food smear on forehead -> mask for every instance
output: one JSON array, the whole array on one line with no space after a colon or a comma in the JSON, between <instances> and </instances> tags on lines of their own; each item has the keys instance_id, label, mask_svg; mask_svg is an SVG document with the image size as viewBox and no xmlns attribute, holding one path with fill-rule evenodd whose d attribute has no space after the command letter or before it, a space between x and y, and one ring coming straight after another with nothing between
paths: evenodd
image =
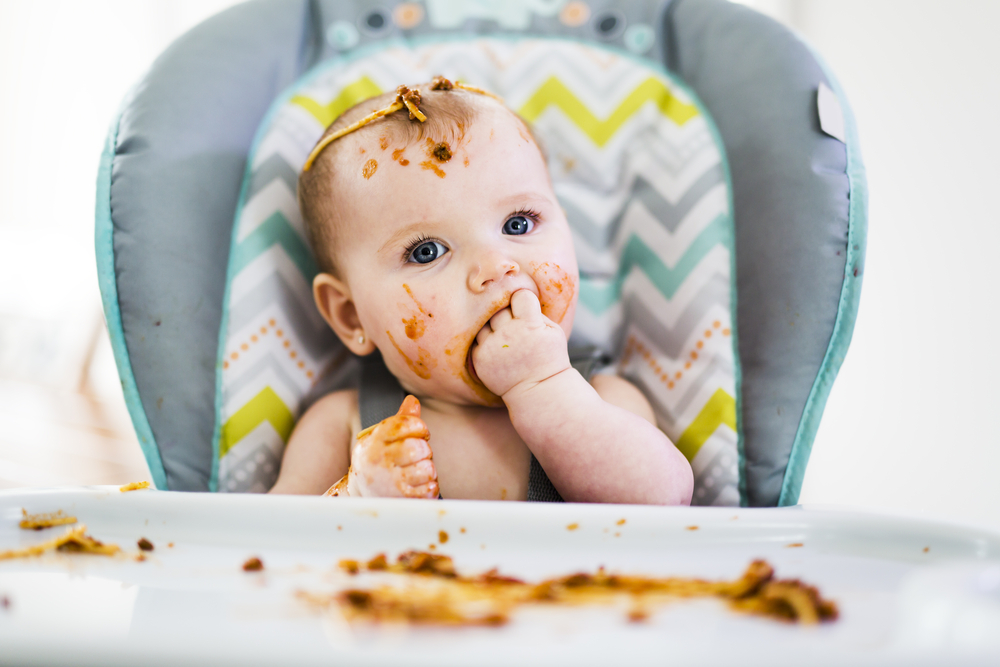
<instances>
[{"instance_id":1,"label":"food smear on forehead","mask_svg":"<svg viewBox=\"0 0 1000 667\"><path fill-rule=\"evenodd\" d=\"M409 160L401 157L405 151L405 147L403 148L399 148L394 150L392 154L392 159L397 162L402 166L406 166L409 164Z\"/></svg>"},{"instance_id":2,"label":"food smear on forehead","mask_svg":"<svg viewBox=\"0 0 1000 667\"><path fill-rule=\"evenodd\" d=\"M450 160L452 156L451 148L446 141L436 142L432 139L428 137L427 140L427 154L440 162L446 162Z\"/></svg>"},{"instance_id":3,"label":"food smear on forehead","mask_svg":"<svg viewBox=\"0 0 1000 667\"><path fill-rule=\"evenodd\" d=\"M384 136L379 136L379 141L380 149L384 151L388 148L389 142L388 137Z\"/></svg>"},{"instance_id":4,"label":"food smear on forehead","mask_svg":"<svg viewBox=\"0 0 1000 667\"><path fill-rule=\"evenodd\" d=\"M418 352L418 356L417 360L413 360L396 342L390 331L386 331L390 341L400 355L415 375L422 379L430 379L431 375L431 369L436 366L436 361L432 359L428 351L420 347L417 348Z\"/></svg>"},{"instance_id":5,"label":"food smear on forehead","mask_svg":"<svg viewBox=\"0 0 1000 667\"><path fill-rule=\"evenodd\" d=\"M556 264L546 262L533 268L532 276L539 288L540 292L539 297L542 314L557 323L561 323L565 317L576 295L576 283L573 277Z\"/></svg>"},{"instance_id":6,"label":"food smear on forehead","mask_svg":"<svg viewBox=\"0 0 1000 667\"><path fill-rule=\"evenodd\" d=\"M375 173L378 167L378 162L374 159L369 159L365 164L362 170L362 175L366 180L371 178Z\"/></svg>"},{"instance_id":7,"label":"food smear on forehead","mask_svg":"<svg viewBox=\"0 0 1000 667\"><path fill-rule=\"evenodd\" d=\"M432 160L427 160L419 164L425 170L429 170L431 171L440 178L445 178L446 173L437 166Z\"/></svg>"}]
</instances>

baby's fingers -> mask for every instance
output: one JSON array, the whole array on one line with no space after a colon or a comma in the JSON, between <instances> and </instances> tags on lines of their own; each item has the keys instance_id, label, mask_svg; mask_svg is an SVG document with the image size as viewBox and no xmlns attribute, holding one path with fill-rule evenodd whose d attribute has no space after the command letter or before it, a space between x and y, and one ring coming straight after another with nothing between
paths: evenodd
<instances>
[{"instance_id":1,"label":"baby's fingers","mask_svg":"<svg viewBox=\"0 0 1000 667\"><path fill-rule=\"evenodd\" d=\"M511 296L510 309L515 319L534 320L541 318L541 306L538 298L534 293L527 289L520 289Z\"/></svg>"},{"instance_id":2,"label":"baby's fingers","mask_svg":"<svg viewBox=\"0 0 1000 667\"><path fill-rule=\"evenodd\" d=\"M426 440L415 438L408 438L399 444L399 449L393 458L393 463L398 466L409 466L424 460L431 460L433 456L432 451Z\"/></svg>"},{"instance_id":3,"label":"baby's fingers","mask_svg":"<svg viewBox=\"0 0 1000 667\"><path fill-rule=\"evenodd\" d=\"M418 417L397 415L386 420L381 424L382 428L379 429L378 437L387 443L412 438L427 440L430 436L429 431L424 421Z\"/></svg>"},{"instance_id":4,"label":"baby's fingers","mask_svg":"<svg viewBox=\"0 0 1000 667\"><path fill-rule=\"evenodd\" d=\"M415 487L437 481L436 469L432 461L425 459L414 464L399 468L400 478L404 485Z\"/></svg>"},{"instance_id":5,"label":"baby's fingers","mask_svg":"<svg viewBox=\"0 0 1000 667\"><path fill-rule=\"evenodd\" d=\"M410 498L438 499L440 493L438 484L435 480L425 484L413 487L404 487L402 490L404 496Z\"/></svg>"}]
</instances>

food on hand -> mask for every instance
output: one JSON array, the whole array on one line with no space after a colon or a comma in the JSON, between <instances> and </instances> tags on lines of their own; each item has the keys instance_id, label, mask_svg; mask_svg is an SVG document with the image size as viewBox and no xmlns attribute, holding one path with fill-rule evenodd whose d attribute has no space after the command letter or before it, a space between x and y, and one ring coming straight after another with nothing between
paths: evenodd
<instances>
[{"instance_id":1,"label":"food on hand","mask_svg":"<svg viewBox=\"0 0 1000 667\"><path fill-rule=\"evenodd\" d=\"M325 496L382 497L437 498L439 494L436 470L432 461L433 455L428 442L430 435L426 425L420 417L420 402L415 396L407 395L396 414L359 433L352 451L351 464L347 475L326 491Z\"/></svg>"}]
</instances>

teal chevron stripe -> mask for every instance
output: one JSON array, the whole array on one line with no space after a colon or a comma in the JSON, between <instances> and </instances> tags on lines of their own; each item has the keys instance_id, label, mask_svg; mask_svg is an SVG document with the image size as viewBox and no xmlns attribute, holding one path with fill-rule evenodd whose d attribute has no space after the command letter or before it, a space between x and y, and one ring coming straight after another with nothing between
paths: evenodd
<instances>
[{"instance_id":1,"label":"teal chevron stripe","mask_svg":"<svg viewBox=\"0 0 1000 667\"><path fill-rule=\"evenodd\" d=\"M643 270L665 298L670 299L691 272L714 246L721 244L730 250L731 242L731 225L728 215L722 214L706 227L695 239L673 269L668 268L659 257L635 234L631 235L623 252L616 277L604 284L581 277L579 301L593 313L600 315L618 301L624 281L634 266Z\"/></svg>"},{"instance_id":2,"label":"teal chevron stripe","mask_svg":"<svg viewBox=\"0 0 1000 667\"><path fill-rule=\"evenodd\" d=\"M236 276L252 261L264 251L276 243L280 243L288 255L303 275L307 283L311 284L313 278L319 271L308 247L283 215L279 212L275 212L234 248L231 264L232 275Z\"/></svg>"}]
</instances>

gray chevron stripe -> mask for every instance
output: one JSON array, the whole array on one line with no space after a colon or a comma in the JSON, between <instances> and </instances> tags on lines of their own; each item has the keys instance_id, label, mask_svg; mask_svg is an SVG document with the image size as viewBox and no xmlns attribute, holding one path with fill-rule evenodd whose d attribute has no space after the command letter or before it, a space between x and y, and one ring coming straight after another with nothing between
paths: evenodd
<instances>
[{"instance_id":1,"label":"gray chevron stripe","mask_svg":"<svg viewBox=\"0 0 1000 667\"><path fill-rule=\"evenodd\" d=\"M312 356L318 356L323 350L330 349L334 335L324 323L318 322L319 315L308 312L301 306L300 299L279 273L274 273L264 279L239 302L230 306L230 318L229 331L235 332L252 323L262 310L276 304L280 305L283 313L289 318L291 327L299 337L302 344Z\"/></svg>"},{"instance_id":2,"label":"gray chevron stripe","mask_svg":"<svg viewBox=\"0 0 1000 667\"><path fill-rule=\"evenodd\" d=\"M671 204L641 175L636 175L628 201L640 203L669 233L674 233L680 223L711 189L724 182L724 174L720 163L708 169L697 181L695 181L676 204ZM616 236L632 204L625 206L620 214L606 227L601 227L592 222L586 214L570 202L561 201L574 234L596 248L607 248Z\"/></svg>"},{"instance_id":3,"label":"gray chevron stripe","mask_svg":"<svg viewBox=\"0 0 1000 667\"><path fill-rule=\"evenodd\" d=\"M298 174L279 153L275 153L265 160L252 174L244 202L249 202L257 193L276 179L283 179L292 193L296 192Z\"/></svg>"},{"instance_id":4,"label":"gray chevron stripe","mask_svg":"<svg viewBox=\"0 0 1000 667\"><path fill-rule=\"evenodd\" d=\"M733 377L733 367L731 362L718 356L714 356L711 362L703 369L699 372L694 380L684 388L684 393L681 398L677 403L675 409L679 413L683 413L695 399L701 389L715 378L717 373L721 373L727 378Z\"/></svg>"},{"instance_id":5,"label":"gray chevron stripe","mask_svg":"<svg viewBox=\"0 0 1000 667\"><path fill-rule=\"evenodd\" d=\"M226 391L227 397L235 396L249 385L261 389L260 375L267 370L270 369L290 391L297 391L297 387L301 384L301 380L294 379L286 371L281 364L274 356L274 352L269 352L251 367L240 374L227 382ZM288 405L289 409L296 413L297 405Z\"/></svg>"},{"instance_id":6,"label":"gray chevron stripe","mask_svg":"<svg viewBox=\"0 0 1000 667\"><path fill-rule=\"evenodd\" d=\"M676 359L681 355L683 346L690 335L706 313L714 306L724 306L728 300L729 278L720 273L715 273L709 280L705 282L677 320L672 328L668 327L650 311L647 305L640 299L632 294L624 295L624 306L625 320L654 339L658 348L669 357Z\"/></svg>"},{"instance_id":7,"label":"gray chevron stripe","mask_svg":"<svg viewBox=\"0 0 1000 667\"><path fill-rule=\"evenodd\" d=\"M716 357L699 373L697 377L685 390L684 394L673 410L667 407L660 398L667 390L661 389L659 384L651 384L644 382L641 376L624 372L622 376L637 385L647 387L646 396L650 401L657 415L662 415L665 419L659 420L672 424L676 424L680 415L688 408L701 388L712 379L716 371L731 372L732 365Z\"/></svg>"}]
</instances>

